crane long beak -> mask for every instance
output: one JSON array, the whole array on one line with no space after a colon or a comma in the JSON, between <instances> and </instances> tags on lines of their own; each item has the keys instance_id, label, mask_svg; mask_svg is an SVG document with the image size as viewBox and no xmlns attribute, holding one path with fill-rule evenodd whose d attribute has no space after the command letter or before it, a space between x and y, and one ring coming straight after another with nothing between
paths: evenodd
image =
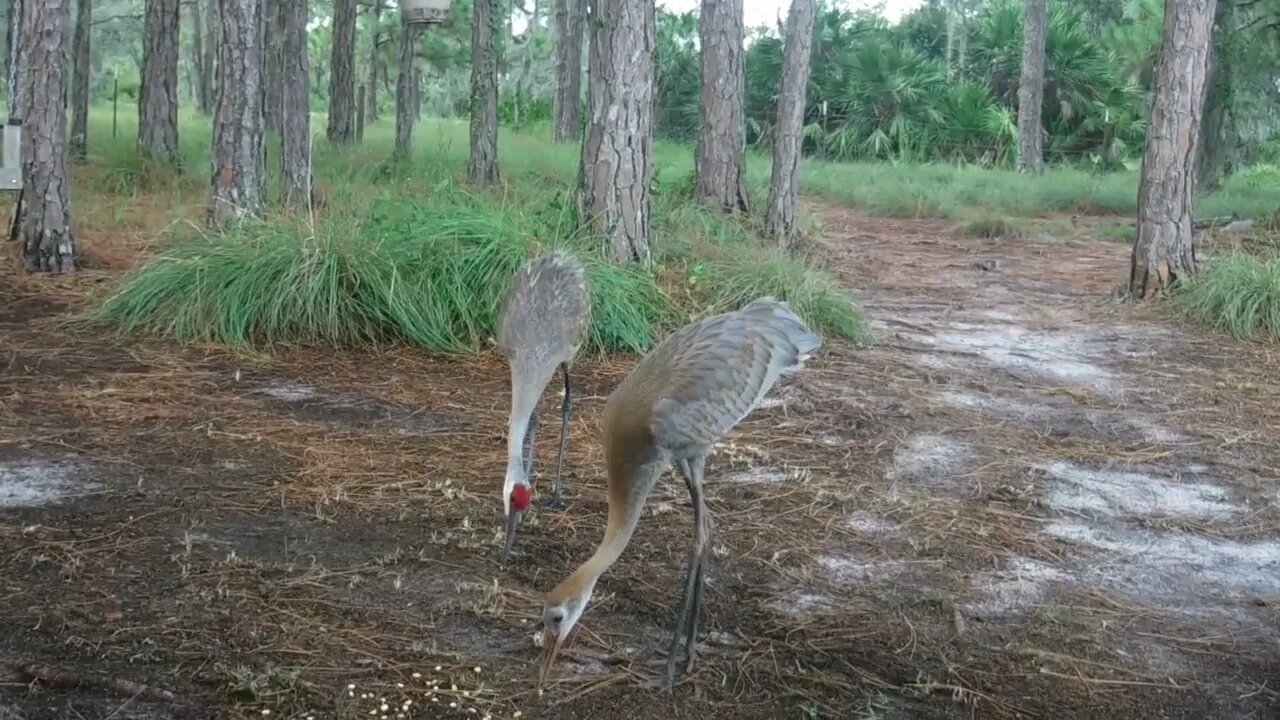
<instances>
[{"instance_id":1,"label":"crane long beak","mask_svg":"<svg viewBox=\"0 0 1280 720\"><path fill-rule=\"evenodd\" d=\"M508 559L513 543L517 529L521 522L524 513L512 509L508 514L506 519L505 538L504 545L501 557L501 562L504 566Z\"/></svg>"},{"instance_id":2,"label":"crane long beak","mask_svg":"<svg viewBox=\"0 0 1280 720\"><path fill-rule=\"evenodd\" d=\"M556 658L561 646L563 639L563 635L549 636L546 639L547 641L544 646L544 652L538 676L538 688L541 689L547 675Z\"/></svg>"}]
</instances>

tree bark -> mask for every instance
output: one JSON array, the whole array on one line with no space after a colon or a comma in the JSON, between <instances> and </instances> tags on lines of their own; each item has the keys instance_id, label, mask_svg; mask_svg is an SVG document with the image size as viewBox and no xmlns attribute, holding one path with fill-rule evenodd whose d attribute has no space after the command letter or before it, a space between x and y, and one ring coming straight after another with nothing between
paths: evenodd
<instances>
[{"instance_id":1,"label":"tree bark","mask_svg":"<svg viewBox=\"0 0 1280 720\"><path fill-rule=\"evenodd\" d=\"M1024 7L1024 27L1020 82L1018 92L1018 132L1019 136L1017 165L1019 172L1039 174L1043 171L1042 113L1044 89L1044 76L1047 12L1047 0L1026 0Z\"/></svg>"},{"instance_id":2,"label":"tree bark","mask_svg":"<svg viewBox=\"0 0 1280 720\"><path fill-rule=\"evenodd\" d=\"M701 80L699 130L695 160L696 175L695 198L727 212L748 211L749 201L745 175L745 66L743 0L702 0L699 18Z\"/></svg>"},{"instance_id":3,"label":"tree bark","mask_svg":"<svg viewBox=\"0 0 1280 720\"><path fill-rule=\"evenodd\" d=\"M333 31L329 91L329 105L327 135L330 142L341 144L351 144L354 140L354 110L355 76L354 72L357 0L334 0Z\"/></svg>"},{"instance_id":4,"label":"tree bark","mask_svg":"<svg viewBox=\"0 0 1280 720\"><path fill-rule=\"evenodd\" d=\"M205 31L203 39L204 58L202 64L202 71L207 94L207 105L204 111L210 115L214 112L217 100L216 73L216 60L218 49L221 43L221 25L218 19L218 0L205 0L205 16L203 20L205 25Z\"/></svg>"},{"instance_id":5,"label":"tree bark","mask_svg":"<svg viewBox=\"0 0 1280 720\"><path fill-rule=\"evenodd\" d=\"M87 154L87 118L88 114L91 65L90 31L92 19L92 0L78 0L73 46L73 73L71 95L72 123L70 145L71 156L76 160L83 161Z\"/></svg>"},{"instance_id":6,"label":"tree bark","mask_svg":"<svg viewBox=\"0 0 1280 720\"><path fill-rule=\"evenodd\" d=\"M579 216L586 227L609 240L612 259L619 264L633 261L648 263L651 256L651 225L652 137L654 83L655 9L652 0L591 0L587 21L589 36L588 85L588 117L581 156L580 173Z\"/></svg>"},{"instance_id":7,"label":"tree bark","mask_svg":"<svg viewBox=\"0 0 1280 720\"><path fill-rule=\"evenodd\" d=\"M32 71L21 73L21 89L17 92L22 101L18 115L24 122L22 145L23 189L15 221L22 247L24 267L29 271L48 272L67 272L76 270L75 244L70 215L69 184L66 168L66 142L67 120L65 105L68 88L68 63L67 32L70 22L70 0L29 0L22 4L22 17L15 23L20 41L17 53Z\"/></svg>"},{"instance_id":8,"label":"tree bark","mask_svg":"<svg viewBox=\"0 0 1280 720\"><path fill-rule=\"evenodd\" d=\"M1196 184L1195 164L1207 87L1209 51L1216 0L1167 0L1161 47L1143 161L1138 200L1138 236L1133 247L1129 283L1129 294L1136 299L1157 296L1196 271L1196 251L1193 235L1193 204Z\"/></svg>"},{"instance_id":9,"label":"tree bark","mask_svg":"<svg viewBox=\"0 0 1280 720\"><path fill-rule=\"evenodd\" d=\"M1234 66L1240 52L1230 44L1238 41L1237 30L1236 3L1219 2L1215 12L1215 36L1209 50L1206 90L1207 96L1204 111L1196 171L1198 190L1204 192L1218 189L1227 175L1245 162L1244 152L1245 144L1234 108L1237 95Z\"/></svg>"},{"instance_id":10,"label":"tree bark","mask_svg":"<svg viewBox=\"0 0 1280 720\"><path fill-rule=\"evenodd\" d=\"M265 82L264 119L266 132L279 132L282 128L283 99L284 29L285 16L288 11L287 4L290 0L264 0L264 12L267 28L264 39L265 46L264 63Z\"/></svg>"},{"instance_id":11,"label":"tree bark","mask_svg":"<svg viewBox=\"0 0 1280 720\"><path fill-rule=\"evenodd\" d=\"M278 0L281 4L283 36L282 41L282 197L284 206L294 209L310 209L313 183L311 155L310 94L309 64L306 27L309 17L307 0Z\"/></svg>"},{"instance_id":12,"label":"tree bark","mask_svg":"<svg viewBox=\"0 0 1280 720\"><path fill-rule=\"evenodd\" d=\"M163 163L177 164L180 158L179 152L177 116L178 112L177 95L179 25L179 0L147 0L144 24L143 54L138 106L139 113L138 146L140 154Z\"/></svg>"},{"instance_id":13,"label":"tree bark","mask_svg":"<svg viewBox=\"0 0 1280 720\"><path fill-rule=\"evenodd\" d=\"M503 0L476 0L473 21L470 105L470 151L468 174L471 182L483 185L496 183L499 178L497 146L498 136L498 64L502 46L503 8L505 4Z\"/></svg>"},{"instance_id":14,"label":"tree bark","mask_svg":"<svg viewBox=\"0 0 1280 720\"><path fill-rule=\"evenodd\" d=\"M555 34L555 90L553 110L553 141L558 142L580 142L582 134L582 88L583 20L584 0L555 0L554 18Z\"/></svg>"},{"instance_id":15,"label":"tree bark","mask_svg":"<svg viewBox=\"0 0 1280 720\"><path fill-rule=\"evenodd\" d=\"M366 84L365 82L367 96L366 117L368 123L376 122L379 118L378 97L378 70L381 58L379 45L382 37L380 24L381 6L381 0L373 0L371 8L373 30L370 45L370 53Z\"/></svg>"},{"instance_id":16,"label":"tree bark","mask_svg":"<svg viewBox=\"0 0 1280 720\"><path fill-rule=\"evenodd\" d=\"M24 0L10 0L7 18L6 36L7 42L7 109L12 117L15 109L23 108L22 102L21 89L23 85L23 76L22 33L24 14Z\"/></svg>"},{"instance_id":17,"label":"tree bark","mask_svg":"<svg viewBox=\"0 0 1280 720\"><path fill-rule=\"evenodd\" d=\"M416 117L414 104L417 100L417 91L414 85L416 79L414 63L422 25L416 24L407 24L402 21L402 40L398 68L396 95L396 120L395 143L393 157L399 160L407 160L411 155L412 136Z\"/></svg>"},{"instance_id":18,"label":"tree bark","mask_svg":"<svg viewBox=\"0 0 1280 720\"><path fill-rule=\"evenodd\" d=\"M219 0L222 26L218 57L218 99L213 126L213 190L209 221L214 229L224 229L241 220L260 217L264 205L265 183L263 88L263 0Z\"/></svg>"},{"instance_id":19,"label":"tree bark","mask_svg":"<svg viewBox=\"0 0 1280 720\"><path fill-rule=\"evenodd\" d=\"M203 114L211 114L214 100L212 90L212 74L211 61L205 47L206 41L204 29L205 21L202 11L201 0L192 0L192 48L194 64L197 109ZM215 41L210 37L207 42L211 44ZM217 0L205 0L205 2L212 3Z\"/></svg>"},{"instance_id":20,"label":"tree bark","mask_svg":"<svg viewBox=\"0 0 1280 720\"><path fill-rule=\"evenodd\" d=\"M777 104L778 116L775 133L770 192L766 214L766 231L781 247L790 248L798 244L801 238L798 216L798 191L803 127L806 105L806 90L810 68L810 57L815 15L814 0L792 0L787 25L781 78Z\"/></svg>"}]
</instances>

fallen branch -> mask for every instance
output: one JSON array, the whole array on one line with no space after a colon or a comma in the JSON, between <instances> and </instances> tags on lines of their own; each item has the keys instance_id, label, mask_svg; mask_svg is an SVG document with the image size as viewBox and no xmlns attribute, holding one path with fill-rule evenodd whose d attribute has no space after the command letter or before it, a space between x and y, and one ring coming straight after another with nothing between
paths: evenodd
<instances>
[{"instance_id":1,"label":"fallen branch","mask_svg":"<svg viewBox=\"0 0 1280 720\"><path fill-rule=\"evenodd\" d=\"M93 687L110 692L132 697L148 697L173 702L177 697L170 691L125 679L92 674L84 674L34 663L20 667L20 671L28 682L39 683L45 686L69 688L84 687Z\"/></svg>"}]
</instances>

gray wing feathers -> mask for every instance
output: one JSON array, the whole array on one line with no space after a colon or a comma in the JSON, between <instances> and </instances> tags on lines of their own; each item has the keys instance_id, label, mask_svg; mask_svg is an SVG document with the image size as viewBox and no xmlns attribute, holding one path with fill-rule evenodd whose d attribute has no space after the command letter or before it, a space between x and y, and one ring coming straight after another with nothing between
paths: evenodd
<instances>
[{"instance_id":1,"label":"gray wing feathers","mask_svg":"<svg viewBox=\"0 0 1280 720\"><path fill-rule=\"evenodd\" d=\"M650 428L657 442L674 452L708 446L747 416L764 398L781 376L797 371L820 346L820 340L784 303L768 297L756 300L737 311L705 318L674 333L644 362L665 371L665 380L653 406Z\"/></svg>"},{"instance_id":2,"label":"gray wing feathers","mask_svg":"<svg viewBox=\"0 0 1280 720\"><path fill-rule=\"evenodd\" d=\"M571 361L582 342L589 324L590 296L584 269L573 256L561 249L528 260L517 272L500 316L497 341L508 359L535 366Z\"/></svg>"}]
</instances>

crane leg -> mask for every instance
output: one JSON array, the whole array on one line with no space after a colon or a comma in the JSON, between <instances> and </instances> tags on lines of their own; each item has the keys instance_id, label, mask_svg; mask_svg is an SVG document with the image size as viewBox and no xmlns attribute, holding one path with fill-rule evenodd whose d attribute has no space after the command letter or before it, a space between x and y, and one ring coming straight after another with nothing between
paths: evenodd
<instances>
[{"instance_id":1,"label":"crane leg","mask_svg":"<svg viewBox=\"0 0 1280 720\"><path fill-rule=\"evenodd\" d=\"M696 631L696 619L692 619L695 611L695 598L700 602L698 586L703 578L701 566L707 544L706 534L709 528L705 520L705 509L700 481L700 467L696 474L688 461L680 459L679 467L689 489L694 510L694 540L689 557L681 612L676 623L666 665L665 683L669 691L674 683L675 667L682 637L686 640L686 646L689 656L688 667L692 666L696 637L687 634L691 629Z\"/></svg>"},{"instance_id":2,"label":"crane leg","mask_svg":"<svg viewBox=\"0 0 1280 720\"><path fill-rule=\"evenodd\" d=\"M685 673L691 672L696 664L696 647L703 592L705 587L706 554L711 550L711 541L714 525L711 516L702 503L703 472L705 465L705 457L689 463L689 471L692 476L691 487L698 487L697 503L702 506L700 512L695 509L695 519L702 531L702 548L697 567L697 576L693 585L694 593L691 611L686 621L685 635L686 639L686 658Z\"/></svg>"},{"instance_id":3,"label":"crane leg","mask_svg":"<svg viewBox=\"0 0 1280 720\"><path fill-rule=\"evenodd\" d=\"M536 437L539 421L539 417L536 407L530 417L529 423L523 441L523 449L525 476L527 481L531 484L533 483L533 461Z\"/></svg>"},{"instance_id":4,"label":"crane leg","mask_svg":"<svg viewBox=\"0 0 1280 720\"><path fill-rule=\"evenodd\" d=\"M568 365L562 363L560 367L564 378L564 395L562 407L562 422L559 449L556 472L551 495L546 504L549 508L560 508L564 506L563 492L561 480L564 458L568 437L568 430L571 414L571 396L569 372Z\"/></svg>"}]
</instances>

